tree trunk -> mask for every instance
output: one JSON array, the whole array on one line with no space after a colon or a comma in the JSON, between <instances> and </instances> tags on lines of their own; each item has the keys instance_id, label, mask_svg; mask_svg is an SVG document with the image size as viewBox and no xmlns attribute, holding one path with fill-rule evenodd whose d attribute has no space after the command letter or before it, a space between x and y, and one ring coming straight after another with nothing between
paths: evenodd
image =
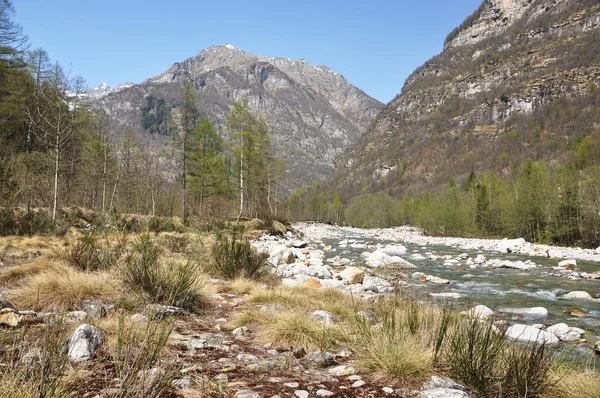
<instances>
[{"instance_id":1,"label":"tree trunk","mask_svg":"<svg viewBox=\"0 0 600 398\"><path fill-rule=\"evenodd\" d=\"M244 174L243 169L244 165L243 158L243 148L240 152L240 199L239 212L237 220L237 224L239 224L241 218L243 213L244 203Z\"/></svg>"},{"instance_id":2,"label":"tree trunk","mask_svg":"<svg viewBox=\"0 0 600 398\"><path fill-rule=\"evenodd\" d=\"M55 225L56 221L57 210L58 194L58 179L59 175L60 153L60 133L58 128L56 133L55 150L55 159L54 182L53 203L52 220L52 224Z\"/></svg>"}]
</instances>

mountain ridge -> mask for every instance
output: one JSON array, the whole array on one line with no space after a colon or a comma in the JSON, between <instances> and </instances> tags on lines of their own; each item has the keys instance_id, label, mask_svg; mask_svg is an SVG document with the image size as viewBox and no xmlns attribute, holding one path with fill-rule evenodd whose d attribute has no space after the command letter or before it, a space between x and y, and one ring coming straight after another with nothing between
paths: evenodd
<instances>
[{"instance_id":1,"label":"mountain ridge","mask_svg":"<svg viewBox=\"0 0 600 398\"><path fill-rule=\"evenodd\" d=\"M350 148L336 161L336 175L333 182L338 191L350 197L370 192L388 192L400 197L409 192L418 194L443 187L448 178L463 180L472 171L479 173L492 172L506 174L527 157L565 163L577 135L590 133L600 127L598 113L593 107L592 88L600 86L600 5L597 1L543 0L485 0L479 9L447 38L445 50L418 68L408 77L402 90L376 117L373 123L356 146ZM568 115L559 120L562 107L569 110ZM506 10L513 10L514 17L505 17ZM500 1L504 8L497 8Z\"/></svg>"},{"instance_id":2,"label":"mountain ridge","mask_svg":"<svg viewBox=\"0 0 600 398\"><path fill-rule=\"evenodd\" d=\"M158 109L159 103L167 110L177 105L178 90L183 81L190 79L194 85L199 108L220 129L224 128L222 121L232 101L247 97L252 110L265 118L271 130L277 154L287 162L290 170L290 187L297 188L323 179L333 174L333 160L346 148L357 141L360 133L368 128L372 119L384 105L349 83L342 75L322 65L313 65L304 60L293 60L281 57L267 57L246 52L231 45L212 46L183 61L174 63L165 71L136 84L113 90L92 101L103 108L121 129L128 128L148 132L149 128L142 126L143 112L147 107L146 127L157 114L164 114L164 109ZM166 132L166 121L161 119L157 126L151 125L152 131ZM164 141L165 137L156 134L152 137L157 142ZM157 102L150 104L150 97Z\"/></svg>"}]
</instances>

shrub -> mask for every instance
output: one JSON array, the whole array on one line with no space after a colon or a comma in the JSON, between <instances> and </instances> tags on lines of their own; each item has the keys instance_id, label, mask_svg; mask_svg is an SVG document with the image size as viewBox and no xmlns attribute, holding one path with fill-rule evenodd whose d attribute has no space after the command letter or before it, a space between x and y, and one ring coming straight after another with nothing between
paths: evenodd
<instances>
[{"instance_id":1,"label":"shrub","mask_svg":"<svg viewBox=\"0 0 600 398\"><path fill-rule=\"evenodd\" d=\"M166 232L176 232L181 233L184 229L184 225L179 223L171 217L158 217L156 216L151 218L148 222L148 231L157 233Z\"/></svg>"},{"instance_id":2,"label":"shrub","mask_svg":"<svg viewBox=\"0 0 600 398\"><path fill-rule=\"evenodd\" d=\"M252 247L248 240L240 237L236 232L229 233L221 231L217 233L215 242L212 249L213 259L212 264L209 265L210 271L220 277L227 279L245 278L256 279L265 275L265 270L267 263L268 254L264 253L257 253Z\"/></svg>"},{"instance_id":3,"label":"shrub","mask_svg":"<svg viewBox=\"0 0 600 398\"><path fill-rule=\"evenodd\" d=\"M151 238L148 234L142 234L135 245L134 250L126 259L123 269L123 280L136 291L144 295L150 301L181 307L192 311L204 306L206 300L201 290L204 284L197 267L194 263L186 261L163 263L161 259L162 250Z\"/></svg>"},{"instance_id":4,"label":"shrub","mask_svg":"<svg viewBox=\"0 0 600 398\"><path fill-rule=\"evenodd\" d=\"M100 244L96 231L92 230L90 231L85 231L81 237L72 245L58 252L57 256L75 268L84 271L92 271L108 269L117 264L123 253L123 245L120 243L113 247L108 243L108 239L105 239L105 245Z\"/></svg>"},{"instance_id":5,"label":"shrub","mask_svg":"<svg viewBox=\"0 0 600 398\"><path fill-rule=\"evenodd\" d=\"M148 322L145 332L140 336L138 332L133 326L125 324L125 316L121 313L117 333L117 340L112 358L116 376L120 382L111 396L116 398L127 397L133 398L160 397L166 394L179 373L179 366L173 362L161 361L161 354L173 329L172 324L166 321L156 322Z\"/></svg>"},{"instance_id":6,"label":"shrub","mask_svg":"<svg viewBox=\"0 0 600 398\"><path fill-rule=\"evenodd\" d=\"M523 346L510 343L498 332L492 324L476 320L467 320L458 324L454 330L450 333L449 340L445 354L445 359L451 373L482 396L509 397L519 397L523 396L532 397L541 396L551 386L550 372L553 361L552 356L552 350L542 344L531 344Z\"/></svg>"}]
</instances>

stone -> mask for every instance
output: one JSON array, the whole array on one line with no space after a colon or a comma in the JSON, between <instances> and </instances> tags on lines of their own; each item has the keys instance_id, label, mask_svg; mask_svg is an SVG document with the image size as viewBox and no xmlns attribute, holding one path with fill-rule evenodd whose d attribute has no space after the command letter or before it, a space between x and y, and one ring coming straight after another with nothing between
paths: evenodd
<instances>
[{"instance_id":1,"label":"stone","mask_svg":"<svg viewBox=\"0 0 600 398\"><path fill-rule=\"evenodd\" d=\"M535 317L544 317L548 315L548 310L543 307L534 307L530 308L501 308L497 311L512 314L528 316Z\"/></svg>"},{"instance_id":2,"label":"stone","mask_svg":"<svg viewBox=\"0 0 600 398\"><path fill-rule=\"evenodd\" d=\"M455 299L459 299L462 297L459 293L453 292L445 292L443 293L430 293L430 296L436 298Z\"/></svg>"},{"instance_id":3,"label":"stone","mask_svg":"<svg viewBox=\"0 0 600 398\"><path fill-rule=\"evenodd\" d=\"M594 351L596 355L600 355L600 341L597 341L594 345Z\"/></svg>"},{"instance_id":4,"label":"stone","mask_svg":"<svg viewBox=\"0 0 600 398\"><path fill-rule=\"evenodd\" d=\"M334 393L328 390L324 389L320 389L316 391L316 395L320 397L329 397L334 395Z\"/></svg>"},{"instance_id":5,"label":"stone","mask_svg":"<svg viewBox=\"0 0 600 398\"><path fill-rule=\"evenodd\" d=\"M238 354L236 357L237 360L242 362L247 363L253 362L258 360L258 357L254 355L250 354L240 353L242 354Z\"/></svg>"},{"instance_id":6,"label":"stone","mask_svg":"<svg viewBox=\"0 0 600 398\"><path fill-rule=\"evenodd\" d=\"M107 315L107 310L105 306L99 301L95 300L84 300L80 306L80 310L85 312L89 316L95 318L105 318Z\"/></svg>"},{"instance_id":7,"label":"stone","mask_svg":"<svg viewBox=\"0 0 600 398\"><path fill-rule=\"evenodd\" d=\"M235 393L234 398L261 398L261 395L253 391L249 390L240 390Z\"/></svg>"},{"instance_id":8,"label":"stone","mask_svg":"<svg viewBox=\"0 0 600 398\"><path fill-rule=\"evenodd\" d=\"M399 256L405 254L406 254L407 250L406 247L400 244L388 244L380 250L391 256Z\"/></svg>"},{"instance_id":9,"label":"stone","mask_svg":"<svg viewBox=\"0 0 600 398\"><path fill-rule=\"evenodd\" d=\"M326 311L322 310L317 310L307 314L309 318L318 322L322 323L326 325L331 325L336 323L340 320L338 316Z\"/></svg>"},{"instance_id":10,"label":"stone","mask_svg":"<svg viewBox=\"0 0 600 398\"><path fill-rule=\"evenodd\" d=\"M299 398L308 398L309 396L309 392L305 390L296 390L293 395Z\"/></svg>"},{"instance_id":11,"label":"stone","mask_svg":"<svg viewBox=\"0 0 600 398\"><path fill-rule=\"evenodd\" d=\"M547 332L552 334L559 338L569 332L569 327L567 324L563 323L558 323L547 328L546 331Z\"/></svg>"},{"instance_id":12,"label":"stone","mask_svg":"<svg viewBox=\"0 0 600 398\"><path fill-rule=\"evenodd\" d=\"M526 343L550 344L554 344L558 343L559 339L554 335L544 331L534 328L530 326L520 324L516 324L511 326L507 329L505 334L507 338L513 340Z\"/></svg>"},{"instance_id":13,"label":"stone","mask_svg":"<svg viewBox=\"0 0 600 398\"><path fill-rule=\"evenodd\" d=\"M519 251L519 249L527 243L524 238L512 239L507 239L505 238L496 245L496 250L503 253L514 253Z\"/></svg>"},{"instance_id":14,"label":"stone","mask_svg":"<svg viewBox=\"0 0 600 398\"><path fill-rule=\"evenodd\" d=\"M183 309L179 307L159 304L150 304L146 307L148 312L148 313L152 315L152 319L160 319L171 316L174 317L180 317L189 315L189 313Z\"/></svg>"},{"instance_id":15,"label":"stone","mask_svg":"<svg viewBox=\"0 0 600 398\"><path fill-rule=\"evenodd\" d=\"M336 363L335 356L329 352L323 351L314 351L308 353L305 358L306 360L319 366L328 366Z\"/></svg>"},{"instance_id":16,"label":"stone","mask_svg":"<svg viewBox=\"0 0 600 398\"><path fill-rule=\"evenodd\" d=\"M314 288L321 288L322 286L321 282L318 279L314 278L309 278L305 283L304 281L303 286Z\"/></svg>"},{"instance_id":17,"label":"stone","mask_svg":"<svg viewBox=\"0 0 600 398\"><path fill-rule=\"evenodd\" d=\"M295 240L291 242L290 245L295 248L303 248L307 247L307 243L303 241L299 240Z\"/></svg>"},{"instance_id":18,"label":"stone","mask_svg":"<svg viewBox=\"0 0 600 398\"><path fill-rule=\"evenodd\" d=\"M351 375L356 374L356 370L352 367L347 365L338 365L340 366L333 367L328 369L328 373L331 375L336 377L347 376Z\"/></svg>"},{"instance_id":19,"label":"stone","mask_svg":"<svg viewBox=\"0 0 600 398\"><path fill-rule=\"evenodd\" d=\"M88 314L84 311L70 311L65 314L64 319L65 322L72 323L84 321L86 318L87 320Z\"/></svg>"},{"instance_id":20,"label":"stone","mask_svg":"<svg viewBox=\"0 0 600 398\"><path fill-rule=\"evenodd\" d=\"M577 266L577 261L574 259L570 259L568 260L564 260L559 262L557 266L562 267L569 270L574 270Z\"/></svg>"},{"instance_id":21,"label":"stone","mask_svg":"<svg viewBox=\"0 0 600 398\"><path fill-rule=\"evenodd\" d=\"M434 389L421 391L417 397L418 398L470 398L469 394L464 391L444 388L438 388Z\"/></svg>"},{"instance_id":22,"label":"stone","mask_svg":"<svg viewBox=\"0 0 600 398\"><path fill-rule=\"evenodd\" d=\"M593 298L588 292L582 291L573 291L568 293L564 296L568 299L581 300L592 300Z\"/></svg>"},{"instance_id":23,"label":"stone","mask_svg":"<svg viewBox=\"0 0 600 398\"><path fill-rule=\"evenodd\" d=\"M296 389L299 388L300 384L301 383L295 382L288 382L283 384L285 387L292 388Z\"/></svg>"},{"instance_id":24,"label":"stone","mask_svg":"<svg viewBox=\"0 0 600 398\"><path fill-rule=\"evenodd\" d=\"M291 264L294 263L295 259L295 258L294 254L292 250L287 249L287 250L283 252L281 259L287 264Z\"/></svg>"},{"instance_id":25,"label":"stone","mask_svg":"<svg viewBox=\"0 0 600 398\"><path fill-rule=\"evenodd\" d=\"M352 387L353 388L358 388L362 387L367 384L366 383L364 380L359 380L355 382L351 385Z\"/></svg>"},{"instance_id":26,"label":"stone","mask_svg":"<svg viewBox=\"0 0 600 398\"><path fill-rule=\"evenodd\" d=\"M232 332L233 335L238 337L245 336L248 334L249 329L245 326L240 326L242 327L235 328Z\"/></svg>"},{"instance_id":27,"label":"stone","mask_svg":"<svg viewBox=\"0 0 600 398\"><path fill-rule=\"evenodd\" d=\"M277 363L272 361L266 360L262 360L262 359L250 364L246 366L246 370L253 372L268 372L272 370L277 367Z\"/></svg>"},{"instance_id":28,"label":"stone","mask_svg":"<svg viewBox=\"0 0 600 398\"><path fill-rule=\"evenodd\" d=\"M365 274L363 270L357 267L347 267L342 271L338 274L341 276L342 280L348 284L355 284L362 283L364 279Z\"/></svg>"},{"instance_id":29,"label":"stone","mask_svg":"<svg viewBox=\"0 0 600 398\"><path fill-rule=\"evenodd\" d=\"M465 391L466 389L465 387L450 378L437 376L432 376L425 382L421 388L421 390L428 390L440 388L459 390Z\"/></svg>"},{"instance_id":30,"label":"stone","mask_svg":"<svg viewBox=\"0 0 600 398\"><path fill-rule=\"evenodd\" d=\"M425 280L434 284L450 284L450 281L439 277L429 275Z\"/></svg>"},{"instance_id":31,"label":"stone","mask_svg":"<svg viewBox=\"0 0 600 398\"><path fill-rule=\"evenodd\" d=\"M483 305L478 305L467 311L468 315L473 318L481 319L485 320L494 315L494 311L487 307Z\"/></svg>"},{"instance_id":32,"label":"stone","mask_svg":"<svg viewBox=\"0 0 600 398\"><path fill-rule=\"evenodd\" d=\"M570 331L560 336L560 340L564 342L572 342L579 341L581 338L581 334L577 332L573 331Z\"/></svg>"},{"instance_id":33,"label":"stone","mask_svg":"<svg viewBox=\"0 0 600 398\"><path fill-rule=\"evenodd\" d=\"M371 324L375 324L378 320L377 316L374 312L366 310L364 311L360 311L356 313L357 318L366 322L367 323Z\"/></svg>"},{"instance_id":34,"label":"stone","mask_svg":"<svg viewBox=\"0 0 600 398\"><path fill-rule=\"evenodd\" d=\"M394 393L394 389L390 387L386 386L382 388L382 391L386 394L390 394Z\"/></svg>"},{"instance_id":35,"label":"stone","mask_svg":"<svg viewBox=\"0 0 600 398\"><path fill-rule=\"evenodd\" d=\"M94 326L87 324L83 324L76 328L73 334L69 340L68 355L71 361L75 363L85 362L93 358L96 352L104 342L104 338L101 332Z\"/></svg>"},{"instance_id":36,"label":"stone","mask_svg":"<svg viewBox=\"0 0 600 398\"><path fill-rule=\"evenodd\" d=\"M16 311L16 310L12 308L7 307L0 310L0 325L3 325L11 327L15 327L19 326L22 318Z\"/></svg>"}]
</instances>

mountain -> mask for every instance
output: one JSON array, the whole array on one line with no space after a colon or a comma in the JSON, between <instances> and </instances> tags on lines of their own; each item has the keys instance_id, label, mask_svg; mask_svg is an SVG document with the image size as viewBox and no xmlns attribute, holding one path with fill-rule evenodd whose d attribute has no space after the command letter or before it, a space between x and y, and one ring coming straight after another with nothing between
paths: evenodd
<instances>
[{"instance_id":1,"label":"mountain","mask_svg":"<svg viewBox=\"0 0 600 398\"><path fill-rule=\"evenodd\" d=\"M478 175L485 172L507 174L528 158L545 160L553 164L564 164L571 160L574 146L582 137L600 132L600 3L596 0L485 0L480 7L446 38L443 52L429 60L408 77L402 90L376 117L374 122L361 138L358 144L348 149L336 162L336 175L331 183L347 196L354 196L369 192L387 192L400 197L409 192L416 194L439 189L452 177L460 183L473 171Z\"/></svg>"},{"instance_id":2,"label":"mountain","mask_svg":"<svg viewBox=\"0 0 600 398\"><path fill-rule=\"evenodd\" d=\"M200 110L221 129L223 120L232 101L247 97L253 112L265 117L272 134L277 155L286 161L289 169L290 188L300 187L320 180L332 174L334 158L352 144L356 143L361 133L367 129L374 116L383 108L382 104L351 84L341 75L322 65L312 65L304 60L292 60L288 58L268 57L252 54L228 44L221 46L213 46L200 52L195 56L174 64L166 71L139 84L127 84L96 98L94 102L104 108L121 129L129 127L148 133L159 140L165 138L169 110L177 104L181 83L188 79L193 82Z\"/></svg>"}]
</instances>

